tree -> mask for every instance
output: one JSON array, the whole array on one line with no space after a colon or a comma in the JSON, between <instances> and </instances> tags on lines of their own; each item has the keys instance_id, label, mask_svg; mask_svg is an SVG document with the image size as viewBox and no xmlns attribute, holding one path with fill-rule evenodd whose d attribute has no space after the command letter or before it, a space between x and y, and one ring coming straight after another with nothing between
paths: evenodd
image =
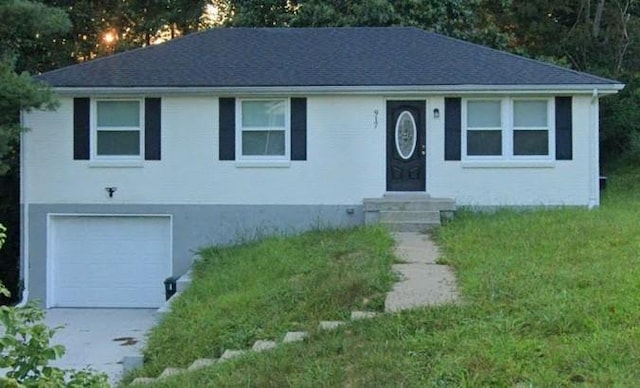
<instances>
[{"instance_id":1,"label":"tree","mask_svg":"<svg viewBox=\"0 0 640 388\"><path fill-rule=\"evenodd\" d=\"M55 106L52 93L49 89L34 81L24 70L38 71L41 66L47 67L50 60L54 55L53 49L45 43L53 41L55 37L65 32L70 26L69 20L63 11L46 6L39 2L23 0L0 0L0 175L2 184L0 188L0 221L11 227L12 238L0 253L0 277L17 295L18 285L17 265L19 254L19 243L18 238L19 224L18 181L18 137L21 130L20 121L20 110L49 109ZM0 295L0 301L7 297ZM49 47L48 51L42 48Z\"/></svg>"},{"instance_id":2,"label":"tree","mask_svg":"<svg viewBox=\"0 0 640 388\"><path fill-rule=\"evenodd\" d=\"M413 26L455 37L500 48L507 47L508 35L499 29L492 15L485 11L485 0L394 0L356 0L352 1L336 0L299 0L295 1L279 0L260 1L256 0L229 0L228 4L231 10L231 15L228 24L234 26L261 27L288 27L369 26Z\"/></svg>"},{"instance_id":3,"label":"tree","mask_svg":"<svg viewBox=\"0 0 640 388\"><path fill-rule=\"evenodd\" d=\"M38 71L41 66L47 62L47 56L56 55L51 51L45 54L41 50L42 44L52 40L70 29L71 24L65 12L61 10L49 7L39 2L24 0L0 0L0 61L14 60L18 73L27 70L34 72Z\"/></svg>"},{"instance_id":4,"label":"tree","mask_svg":"<svg viewBox=\"0 0 640 388\"><path fill-rule=\"evenodd\" d=\"M20 110L50 108L54 107L52 93L42 85L32 80L27 73L17 74L15 70L17 62L26 62L31 49L37 46L39 42L66 30L70 27L69 21L64 12L46 6L40 3L23 0L0 0L0 20L4 21L0 26L0 161L9 152L11 142L15 141L21 129L19 119ZM2 163L0 167L0 174L5 173L8 166Z\"/></svg>"},{"instance_id":5,"label":"tree","mask_svg":"<svg viewBox=\"0 0 640 388\"><path fill-rule=\"evenodd\" d=\"M513 35L512 50L536 58L549 59L566 64L576 70L589 72L602 76L617 79L628 84L618 95L602 99L600 113L601 159L606 165L621 158L631 157L634 163L640 163L640 131L638 109L640 102L640 38L640 6L636 0L532 0L494 0L491 5L504 10L500 13L493 11L502 29L507 30Z\"/></svg>"}]
</instances>

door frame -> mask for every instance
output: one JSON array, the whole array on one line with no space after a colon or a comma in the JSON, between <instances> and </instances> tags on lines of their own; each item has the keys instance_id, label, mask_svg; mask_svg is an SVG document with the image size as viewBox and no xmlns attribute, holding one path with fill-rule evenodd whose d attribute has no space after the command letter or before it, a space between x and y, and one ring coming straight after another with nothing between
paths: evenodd
<instances>
[{"instance_id":1,"label":"door frame","mask_svg":"<svg viewBox=\"0 0 640 388\"><path fill-rule=\"evenodd\" d=\"M46 221L46 266L45 308L50 308L55 307L55 260L54 254L56 237L55 228L55 218L74 217L125 217L148 218L167 218L169 222L169 233L168 272L167 276L172 276L173 272L173 216L170 214L143 214L133 213L129 214L79 213L48 213Z\"/></svg>"},{"instance_id":2,"label":"door frame","mask_svg":"<svg viewBox=\"0 0 640 388\"><path fill-rule=\"evenodd\" d=\"M427 163L429 154L428 149L428 140L427 136L428 120L428 99L426 96L421 98L413 97L388 97L384 98L385 116L384 115L385 124L384 128L385 132L385 140L384 144L385 150L385 192L395 192L400 193L404 192L409 193L427 193L427 180L428 172ZM390 120L390 113L388 107L388 102L423 102L424 116L424 122L422 128L417 127L418 132L422 131L425 149L424 162L422 167L424 170L424 174L423 189L414 191L403 191L405 190L396 191L388 189L389 180L389 161L390 155L388 155L389 143L388 121ZM416 145L416 150L419 150L419 144Z\"/></svg>"}]
</instances>

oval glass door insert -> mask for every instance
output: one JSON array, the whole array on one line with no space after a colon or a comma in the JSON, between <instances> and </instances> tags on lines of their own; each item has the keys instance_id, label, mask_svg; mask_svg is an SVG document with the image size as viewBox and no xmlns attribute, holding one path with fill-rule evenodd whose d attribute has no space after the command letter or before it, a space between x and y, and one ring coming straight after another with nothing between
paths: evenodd
<instances>
[{"instance_id":1,"label":"oval glass door insert","mask_svg":"<svg viewBox=\"0 0 640 388\"><path fill-rule=\"evenodd\" d=\"M407 160L412 156L415 150L417 142L417 128L412 114L408 111L403 111L398 117L395 128L395 141L397 152L403 159Z\"/></svg>"}]
</instances>

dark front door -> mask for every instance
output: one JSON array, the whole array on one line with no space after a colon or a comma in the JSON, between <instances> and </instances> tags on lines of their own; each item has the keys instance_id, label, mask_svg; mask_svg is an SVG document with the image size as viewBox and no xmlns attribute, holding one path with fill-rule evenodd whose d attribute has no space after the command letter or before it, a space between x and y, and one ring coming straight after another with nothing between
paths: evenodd
<instances>
[{"instance_id":1,"label":"dark front door","mask_svg":"<svg viewBox=\"0 0 640 388\"><path fill-rule=\"evenodd\" d=\"M425 191L426 152L425 133L425 101L387 101L387 191Z\"/></svg>"}]
</instances>

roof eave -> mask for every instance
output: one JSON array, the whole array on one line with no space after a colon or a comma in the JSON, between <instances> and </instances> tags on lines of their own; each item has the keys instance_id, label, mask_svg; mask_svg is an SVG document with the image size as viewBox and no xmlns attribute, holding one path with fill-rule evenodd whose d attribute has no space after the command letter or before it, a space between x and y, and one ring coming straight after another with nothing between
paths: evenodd
<instances>
[{"instance_id":1,"label":"roof eave","mask_svg":"<svg viewBox=\"0 0 640 388\"><path fill-rule=\"evenodd\" d=\"M592 94L595 90L598 95L615 94L624 88L625 84L617 83L610 84L550 84L528 85L405 85L379 86L248 86L238 87L220 86L150 87L52 87L56 93L63 96L96 95L116 95L120 96L135 95L209 95L213 94L218 96L252 94L259 95L285 94L290 95L327 94L374 94L397 95L431 95L454 94L458 95L491 94L545 94L549 95L560 94Z\"/></svg>"}]
</instances>

